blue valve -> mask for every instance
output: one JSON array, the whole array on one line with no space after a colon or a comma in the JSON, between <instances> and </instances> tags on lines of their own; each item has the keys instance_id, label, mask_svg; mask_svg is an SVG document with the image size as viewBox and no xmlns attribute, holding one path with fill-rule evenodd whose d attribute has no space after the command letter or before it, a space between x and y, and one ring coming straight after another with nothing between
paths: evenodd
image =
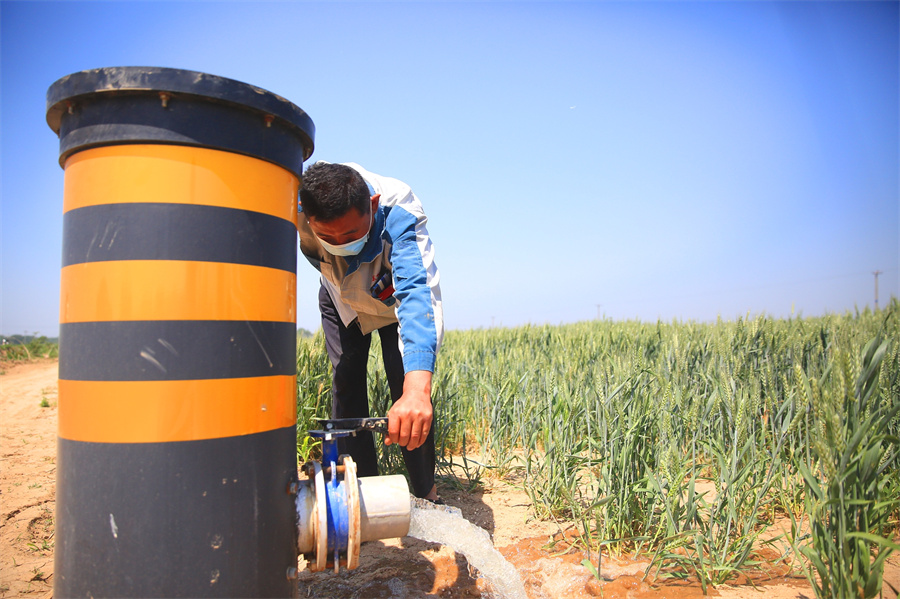
<instances>
[{"instance_id":1,"label":"blue valve","mask_svg":"<svg viewBox=\"0 0 900 599\"><path fill-rule=\"evenodd\" d=\"M387 433L387 418L353 418L343 419L320 420L324 430L308 430L309 436L322 440L322 468L328 477L325 483L325 510L327 514L327 549L332 556L336 571L340 562L339 557L342 552L348 554L348 564L351 560L349 550L355 544L358 557L359 531L359 514L358 495L356 501L357 505L351 505L349 499L354 496L353 491L348 486L356 487L355 465L348 466L354 470L348 481L347 468L343 460L352 463L348 456L339 456L338 439L349 436L355 436L358 432L366 430ZM354 539L349 538L355 530Z\"/></svg>"}]
</instances>

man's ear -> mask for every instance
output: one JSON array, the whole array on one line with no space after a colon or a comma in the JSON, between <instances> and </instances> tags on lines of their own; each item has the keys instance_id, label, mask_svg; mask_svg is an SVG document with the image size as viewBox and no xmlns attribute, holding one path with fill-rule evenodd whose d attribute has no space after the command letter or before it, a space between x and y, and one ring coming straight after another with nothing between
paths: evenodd
<instances>
[{"instance_id":1,"label":"man's ear","mask_svg":"<svg viewBox=\"0 0 900 599\"><path fill-rule=\"evenodd\" d=\"M372 196L371 197L371 209L373 214L376 212L378 207L380 198L380 194L376 194Z\"/></svg>"}]
</instances>

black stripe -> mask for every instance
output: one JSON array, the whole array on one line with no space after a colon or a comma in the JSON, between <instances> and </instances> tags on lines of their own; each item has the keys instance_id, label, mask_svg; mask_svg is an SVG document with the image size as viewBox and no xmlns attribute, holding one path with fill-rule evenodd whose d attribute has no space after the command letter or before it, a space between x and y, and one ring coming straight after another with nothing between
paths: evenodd
<instances>
[{"instance_id":1,"label":"black stripe","mask_svg":"<svg viewBox=\"0 0 900 599\"><path fill-rule=\"evenodd\" d=\"M87 262L119 260L175 260L220 262L261 266L296 272L296 228L292 222L268 214L224 207L163 203L123 203L88 206L69 211L64 215L63 266Z\"/></svg>"},{"instance_id":2,"label":"black stripe","mask_svg":"<svg viewBox=\"0 0 900 599\"><path fill-rule=\"evenodd\" d=\"M67 380L98 381L145 381L237 378L296 374L296 330L293 322L237 321L113 321L106 322L64 323L60 325L59 378Z\"/></svg>"},{"instance_id":3,"label":"black stripe","mask_svg":"<svg viewBox=\"0 0 900 599\"><path fill-rule=\"evenodd\" d=\"M198 441L131 444L93 443L59 439L54 597L295 597L296 583L287 579L287 568L297 565L295 506L293 496L286 492L288 484L296 478L296 429L289 427L251 435Z\"/></svg>"}]
</instances>

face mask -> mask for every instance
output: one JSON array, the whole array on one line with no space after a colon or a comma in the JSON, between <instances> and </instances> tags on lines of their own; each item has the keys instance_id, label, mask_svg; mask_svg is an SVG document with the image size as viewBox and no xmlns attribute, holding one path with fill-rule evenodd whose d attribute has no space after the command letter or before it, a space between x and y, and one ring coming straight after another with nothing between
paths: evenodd
<instances>
[{"instance_id":1,"label":"face mask","mask_svg":"<svg viewBox=\"0 0 900 599\"><path fill-rule=\"evenodd\" d=\"M358 240L339 245L332 245L320 239L319 240L324 249L332 255L341 256L352 256L360 253L368 240L369 233L368 233Z\"/></svg>"}]
</instances>

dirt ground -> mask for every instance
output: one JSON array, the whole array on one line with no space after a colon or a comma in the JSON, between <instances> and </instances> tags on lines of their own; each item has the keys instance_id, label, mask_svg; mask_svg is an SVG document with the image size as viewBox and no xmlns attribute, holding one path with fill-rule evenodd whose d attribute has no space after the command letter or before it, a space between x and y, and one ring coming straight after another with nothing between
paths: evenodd
<instances>
[{"instance_id":1,"label":"dirt ground","mask_svg":"<svg viewBox=\"0 0 900 599\"><path fill-rule=\"evenodd\" d=\"M56 464L57 406L57 360L46 360L0 369L6 372L0 376L0 508L0 597L32 596L43 597L52 591ZM42 402L49 407L41 407Z\"/></svg>"},{"instance_id":2,"label":"dirt ground","mask_svg":"<svg viewBox=\"0 0 900 599\"><path fill-rule=\"evenodd\" d=\"M0 597L52 597L56 460L57 402L57 360L46 360L0 368L0 421ZM530 598L574 599L590 597L648 599L687 599L703 597L698 584L642 580L648 561L618 560L603 556L599 581L581 563L585 555L567 548L566 541L551 543L567 525L534 520L530 515L528 496L515 486L489 479L478 492L463 492L445 484L438 489L449 504L459 507L466 518L491 533L496 548L518 569ZM489 585L467 566L465 558L444 546L406 537L363 544L359 569L339 574L300 572L299 589L301 597L489 597ZM770 568L738 583L710 589L710 595L730 599L812 599L814 595L806 580L773 562ZM900 556L894 554L884 577L896 587L900 587ZM895 595L887 589L883 597L894 599Z\"/></svg>"}]
</instances>

